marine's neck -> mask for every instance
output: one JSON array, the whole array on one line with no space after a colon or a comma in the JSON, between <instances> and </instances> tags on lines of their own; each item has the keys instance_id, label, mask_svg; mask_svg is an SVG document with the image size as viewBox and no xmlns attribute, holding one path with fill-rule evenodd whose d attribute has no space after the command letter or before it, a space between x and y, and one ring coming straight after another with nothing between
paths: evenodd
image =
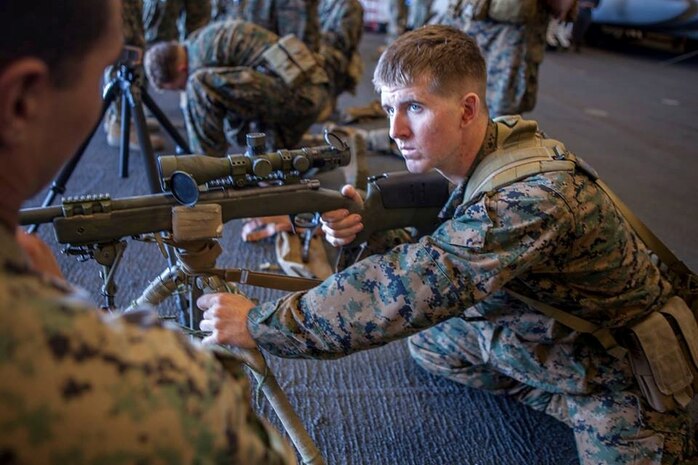
<instances>
[{"instance_id":1,"label":"marine's neck","mask_svg":"<svg viewBox=\"0 0 698 465\"><path fill-rule=\"evenodd\" d=\"M465 181L471 172L477 159L483 145L488 128L488 117L481 117L476 121L464 132L460 152L460 164L459 168L456 172L446 176L453 184L459 184Z\"/></svg>"}]
</instances>

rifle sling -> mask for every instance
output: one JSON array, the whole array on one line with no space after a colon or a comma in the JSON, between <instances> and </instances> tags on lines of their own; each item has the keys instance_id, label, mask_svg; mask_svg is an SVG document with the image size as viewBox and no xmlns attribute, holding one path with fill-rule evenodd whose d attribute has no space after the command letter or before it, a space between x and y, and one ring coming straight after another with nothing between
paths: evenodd
<instances>
[{"instance_id":1,"label":"rifle sling","mask_svg":"<svg viewBox=\"0 0 698 465\"><path fill-rule=\"evenodd\" d=\"M578 332L589 334L598 340L607 352L616 358L622 359L627 355L627 350L619 345L619 344L608 328L602 327L564 311L558 309L541 301L530 298L507 288L502 289L513 297L531 306L547 316L572 329Z\"/></svg>"},{"instance_id":2,"label":"rifle sling","mask_svg":"<svg viewBox=\"0 0 698 465\"><path fill-rule=\"evenodd\" d=\"M223 270L215 270L214 274L221 276L226 281L236 282L236 283L268 288L292 292L307 290L317 286L322 282L321 280L289 276L271 273L257 272L244 269L225 269Z\"/></svg>"}]
</instances>

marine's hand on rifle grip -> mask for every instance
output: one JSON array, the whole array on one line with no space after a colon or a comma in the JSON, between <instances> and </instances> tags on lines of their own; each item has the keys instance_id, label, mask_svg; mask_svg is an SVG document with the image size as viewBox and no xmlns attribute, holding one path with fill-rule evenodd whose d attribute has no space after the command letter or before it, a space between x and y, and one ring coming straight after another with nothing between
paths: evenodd
<instances>
[{"instance_id":1,"label":"marine's hand on rifle grip","mask_svg":"<svg viewBox=\"0 0 698 465\"><path fill-rule=\"evenodd\" d=\"M357 234L364 228L361 215L357 213L351 213L345 209L340 209L323 213L321 217L322 229L328 242L335 247L340 247L349 244L355 239ZM357 190L352 185L345 185L341 191L342 195L354 201L362 208L363 206L363 199Z\"/></svg>"},{"instance_id":2,"label":"marine's hand on rifle grip","mask_svg":"<svg viewBox=\"0 0 698 465\"><path fill-rule=\"evenodd\" d=\"M257 345L249 332L247 324L249 311L254 307L254 303L241 295L229 293L214 293L201 296L197 301L197 306L204 311L202 320L200 324L200 330L212 333L201 341L205 344L224 344L246 349L255 349Z\"/></svg>"}]
</instances>

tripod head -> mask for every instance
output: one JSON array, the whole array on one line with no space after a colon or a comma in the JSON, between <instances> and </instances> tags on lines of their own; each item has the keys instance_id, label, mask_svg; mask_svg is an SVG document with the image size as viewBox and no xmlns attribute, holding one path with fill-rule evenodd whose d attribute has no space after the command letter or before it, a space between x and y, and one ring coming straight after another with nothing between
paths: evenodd
<instances>
[{"instance_id":1,"label":"tripod head","mask_svg":"<svg viewBox=\"0 0 698 465\"><path fill-rule=\"evenodd\" d=\"M143 65L143 49L139 47L128 45L124 45L120 55L116 62L114 63L116 67L122 66L126 66L132 68Z\"/></svg>"},{"instance_id":2,"label":"tripod head","mask_svg":"<svg viewBox=\"0 0 698 465\"><path fill-rule=\"evenodd\" d=\"M123 83L121 87L125 90L124 86L128 86L133 82L139 88L145 85L145 75L143 67L143 48L126 45L122 49L121 54L111 67L107 71L107 76L111 76L110 82L105 87L105 95L110 87L119 81Z\"/></svg>"}]
</instances>

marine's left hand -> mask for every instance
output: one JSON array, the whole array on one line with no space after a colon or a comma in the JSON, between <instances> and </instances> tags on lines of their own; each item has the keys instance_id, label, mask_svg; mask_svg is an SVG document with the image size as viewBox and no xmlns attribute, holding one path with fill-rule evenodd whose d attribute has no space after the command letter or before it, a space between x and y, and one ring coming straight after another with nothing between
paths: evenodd
<instances>
[{"instance_id":1,"label":"marine's left hand","mask_svg":"<svg viewBox=\"0 0 698 465\"><path fill-rule=\"evenodd\" d=\"M247 349L255 349L257 345L249 332L247 325L249 311L254 307L254 303L248 299L238 294L224 293L202 295L197 301L197 306L204 311L203 318L200 324L200 330L212 333L201 341L205 344L225 344Z\"/></svg>"}]
</instances>

